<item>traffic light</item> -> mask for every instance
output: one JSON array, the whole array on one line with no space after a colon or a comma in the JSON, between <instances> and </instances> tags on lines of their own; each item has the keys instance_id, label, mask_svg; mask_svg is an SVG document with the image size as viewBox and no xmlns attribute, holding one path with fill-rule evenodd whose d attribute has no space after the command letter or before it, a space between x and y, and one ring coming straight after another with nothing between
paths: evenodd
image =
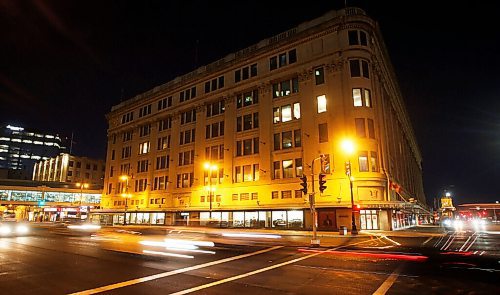
<instances>
[{"instance_id":1,"label":"traffic light","mask_svg":"<svg viewBox=\"0 0 500 295\"><path fill-rule=\"evenodd\" d=\"M326 179L326 174L321 173L317 176L319 177L319 182L318 180L319 185L319 189L321 193L326 189L325 183L326 183L325 177Z\"/></svg>"},{"instance_id":2,"label":"traffic light","mask_svg":"<svg viewBox=\"0 0 500 295\"><path fill-rule=\"evenodd\" d=\"M346 162L345 163L345 172L347 176L350 176L351 174L351 165L350 161Z\"/></svg>"},{"instance_id":3,"label":"traffic light","mask_svg":"<svg viewBox=\"0 0 500 295\"><path fill-rule=\"evenodd\" d=\"M305 196L308 192L307 185L307 178L305 175L302 177L299 178L303 181L299 184L302 186L301 190Z\"/></svg>"}]
</instances>

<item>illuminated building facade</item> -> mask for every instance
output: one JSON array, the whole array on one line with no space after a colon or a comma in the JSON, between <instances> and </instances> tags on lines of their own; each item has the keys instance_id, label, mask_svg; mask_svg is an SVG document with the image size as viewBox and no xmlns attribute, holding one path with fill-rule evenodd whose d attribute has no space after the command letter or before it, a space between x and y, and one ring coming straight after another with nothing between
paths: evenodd
<instances>
[{"instance_id":1,"label":"illuminated building facade","mask_svg":"<svg viewBox=\"0 0 500 295\"><path fill-rule=\"evenodd\" d=\"M105 184L99 217L109 223L123 223L124 214L127 224L193 224L238 227L311 228L310 198L302 193L299 176L307 175L309 183L308 194L315 188L315 205L318 211L319 230L334 230L342 226L351 227L351 201L350 184L345 172L345 161L351 162L354 203L361 208L354 214L359 229L397 229L415 224L419 214L428 214L423 189L420 151L377 23L356 7L331 12L239 51L114 106L107 116L109 124ZM339 145L346 137L354 140L356 151L354 155L346 156ZM326 189L320 193L316 184L320 170L326 174ZM310 183L313 172L316 183Z\"/></svg>"},{"instance_id":2,"label":"illuminated building facade","mask_svg":"<svg viewBox=\"0 0 500 295\"><path fill-rule=\"evenodd\" d=\"M102 186L90 186L84 189L74 186L59 182L45 182L26 180L16 180L4 179L0 181L0 215L8 213L15 213L16 219L20 220L39 221L58 221L67 218L77 218L77 213L81 212L80 216L86 217L89 208L93 208L98 207L101 200Z\"/></svg>"},{"instance_id":3,"label":"illuminated building facade","mask_svg":"<svg viewBox=\"0 0 500 295\"><path fill-rule=\"evenodd\" d=\"M4 169L9 171L8 178L31 179L34 165L36 161L44 160L57 155L66 149L65 145L59 135L45 134L36 131L26 130L22 127L9 125L0 126L0 169Z\"/></svg>"},{"instance_id":4,"label":"illuminated building facade","mask_svg":"<svg viewBox=\"0 0 500 295\"><path fill-rule=\"evenodd\" d=\"M37 162L34 167L33 176L33 180L38 181L64 182L73 183L85 183L102 186L104 177L105 165L103 160L92 159L85 157L79 157L67 154L68 153L61 153L60 155L43 161Z\"/></svg>"}]
</instances>

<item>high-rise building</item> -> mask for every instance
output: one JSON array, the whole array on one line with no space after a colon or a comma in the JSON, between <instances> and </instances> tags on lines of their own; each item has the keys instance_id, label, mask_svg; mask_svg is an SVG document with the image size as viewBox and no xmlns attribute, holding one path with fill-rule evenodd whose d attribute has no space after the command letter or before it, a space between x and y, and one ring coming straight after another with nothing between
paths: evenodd
<instances>
[{"instance_id":1,"label":"high-rise building","mask_svg":"<svg viewBox=\"0 0 500 295\"><path fill-rule=\"evenodd\" d=\"M32 179L33 168L36 161L43 160L53 157L66 150L64 142L58 134L47 134L32 130L27 130L22 127L10 125L5 125L0 127L0 169L8 170L8 178L27 179Z\"/></svg>"},{"instance_id":2,"label":"high-rise building","mask_svg":"<svg viewBox=\"0 0 500 295\"><path fill-rule=\"evenodd\" d=\"M311 207L313 200L318 213L318 228L328 230L351 225L351 213L360 229L394 229L416 224L420 215L428 214L423 190L421 156L411 124L383 39L376 22L357 7L331 12L239 51L114 106L107 116L109 125L105 185L99 214L112 216L116 223L192 224L240 227L310 228L312 224ZM350 139L352 154L348 154L341 146L345 139ZM304 174L307 178L307 196L301 184ZM324 181L320 188L317 181L320 172Z\"/></svg>"},{"instance_id":3,"label":"high-rise building","mask_svg":"<svg viewBox=\"0 0 500 295\"><path fill-rule=\"evenodd\" d=\"M66 182L73 183L86 183L90 185L103 185L104 174L105 170L105 164L103 160L93 159L85 157L79 157L67 154L68 153L61 153L60 155L43 161L37 162L34 167L33 176L34 181Z\"/></svg>"}]
</instances>

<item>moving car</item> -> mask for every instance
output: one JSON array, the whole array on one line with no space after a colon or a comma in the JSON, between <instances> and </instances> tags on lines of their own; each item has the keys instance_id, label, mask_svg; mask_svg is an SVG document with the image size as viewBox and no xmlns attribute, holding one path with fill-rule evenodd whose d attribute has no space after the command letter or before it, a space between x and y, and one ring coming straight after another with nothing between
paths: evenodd
<instances>
[{"instance_id":1,"label":"moving car","mask_svg":"<svg viewBox=\"0 0 500 295\"><path fill-rule=\"evenodd\" d=\"M30 234L30 228L28 224L23 222L11 221L1 221L0 224L0 236L24 236Z\"/></svg>"}]
</instances>

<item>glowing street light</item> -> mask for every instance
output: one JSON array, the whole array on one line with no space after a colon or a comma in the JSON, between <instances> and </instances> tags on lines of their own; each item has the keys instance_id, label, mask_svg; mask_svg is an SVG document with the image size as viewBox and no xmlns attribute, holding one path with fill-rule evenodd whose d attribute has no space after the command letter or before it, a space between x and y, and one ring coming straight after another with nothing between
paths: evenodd
<instances>
[{"instance_id":1,"label":"glowing street light","mask_svg":"<svg viewBox=\"0 0 500 295\"><path fill-rule=\"evenodd\" d=\"M352 168L350 158L350 156L354 154L355 152L355 145L353 141L349 139L346 139L341 142L341 148L348 158L347 162L345 164L345 172L349 179L350 186L351 204L351 217L352 225L351 234L355 235L358 234L357 225L356 227L355 218L355 209L353 193L353 182L354 178L352 175Z\"/></svg>"},{"instance_id":2,"label":"glowing street light","mask_svg":"<svg viewBox=\"0 0 500 295\"><path fill-rule=\"evenodd\" d=\"M212 164L209 162L205 162L204 165L205 172L206 170L208 174L208 184L209 198L209 219L213 218L212 217L212 205L213 193L215 190L215 186L213 189L212 186L212 175L213 171L217 171L218 167L216 164Z\"/></svg>"},{"instance_id":3,"label":"glowing street light","mask_svg":"<svg viewBox=\"0 0 500 295\"><path fill-rule=\"evenodd\" d=\"M76 186L80 188L79 209L78 207L77 216L77 218L81 219L81 210L83 195L83 189L87 189L89 186L89 184L87 183L82 183L78 182L77 184L76 182Z\"/></svg>"},{"instance_id":4,"label":"glowing street light","mask_svg":"<svg viewBox=\"0 0 500 295\"><path fill-rule=\"evenodd\" d=\"M128 199L132 196L128 192L129 182L129 178L131 178L127 175L122 175L119 177L120 181L125 182L125 186L123 190L122 189L121 197L125 198L124 217L124 225L128 224L127 223L126 218L127 220Z\"/></svg>"}]
</instances>

